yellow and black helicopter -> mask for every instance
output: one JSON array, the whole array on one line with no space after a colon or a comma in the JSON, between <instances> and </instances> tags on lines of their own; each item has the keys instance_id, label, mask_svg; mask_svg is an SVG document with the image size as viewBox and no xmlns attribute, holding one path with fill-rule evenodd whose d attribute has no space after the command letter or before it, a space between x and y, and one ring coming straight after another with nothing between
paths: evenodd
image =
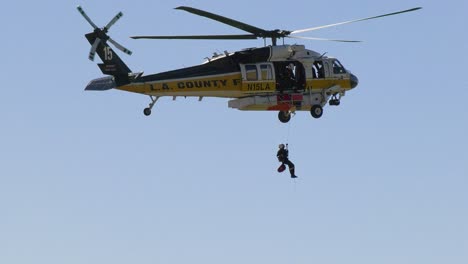
<instances>
[{"instance_id":1,"label":"yellow and black helicopter","mask_svg":"<svg viewBox=\"0 0 468 264\"><path fill-rule=\"evenodd\" d=\"M121 11L103 28L97 27L79 5L78 10L95 30L85 35L92 47L88 58L93 61L96 52L103 63L97 64L102 72L108 76L93 80L88 84L85 90L99 91L116 89L148 95L151 101L148 107L143 110L147 117L159 98L165 96L172 96L174 99L179 96L204 98L209 97L230 98L229 107L241 110L257 110L278 111L278 119L284 123L289 122L294 111L309 111L314 118L321 118L325 104L337 106L345 92L358 86L358 78L345 68L337 59L306 49L304 45L277 45L277 39L291 38L348 42L359 42L359 41L301 37L293 35L325 28L409 12L421 9L419 7L381 15L293 31L283 30L266 30L222 16L191 7L181 6L176 8L226 24L248 32L250 34L232 35L151 36L136 36L131 38L138 39L254 39L260 38L271 39L271 45L258 48L251 48L231 53L215 54L204 63L200 65L154 74L133 73L108 44L110 43L126 54L131 55L131 51L127 49L108 36L108 30L122 15Z\"/></svg>"}]
</instances>

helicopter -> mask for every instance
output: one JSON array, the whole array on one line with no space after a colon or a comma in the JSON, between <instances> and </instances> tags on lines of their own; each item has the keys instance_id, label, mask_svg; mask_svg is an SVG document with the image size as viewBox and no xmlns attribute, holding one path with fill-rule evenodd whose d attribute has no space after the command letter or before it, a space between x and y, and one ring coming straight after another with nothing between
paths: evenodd
<instances>
[{"instance_id":1,"label":"helicopter","mask_svg":"<svg viewBox=\"0 0 468 264\"><path fill-rule=\"evenodd\" d=\"M309 111L313 118L321 118L325 104L336 106L340 105L341 99L348 91L356 88L359 82L357 76L343 66L337 58L326 56L310 49L306 49L304 45L277 45L278 39L290 38L342 42L361 42L354 40L328 39L297 36L295 34L313 31L326 28L415 11L422 8L418 7L381 15L298 30L266 30L229 18L192 7L180 6L174 9L184 11L214 20L245 31L250 34L224 35L152 36L133 36L132 39L199 39L222 40L255 39L264 38L265 47L249 48L234 52L215 53L203 63L199 65L147 75L142 72L133 72L112 49L109 44L126 54L131 56L132 52L108 36L109 29L123 16L121 11L104 27L100 28L90 19L81 6L77 6L78 11L88 22L93 27L94 31L85 35L91 46L88 58L93 62L96 52L102 61L98 66L106 76L90 81L84 90L89 91L102 91L114 89L146 95L150 97L150 103L142 112L148 117L160 97L198 97L199 102L205 97L229 98L228 107L241 110L254 111L277 111L279 122L288 123L295 111ZM271 45L266 45L266 39L271 39Z\"/></svg>"}]
</instances>

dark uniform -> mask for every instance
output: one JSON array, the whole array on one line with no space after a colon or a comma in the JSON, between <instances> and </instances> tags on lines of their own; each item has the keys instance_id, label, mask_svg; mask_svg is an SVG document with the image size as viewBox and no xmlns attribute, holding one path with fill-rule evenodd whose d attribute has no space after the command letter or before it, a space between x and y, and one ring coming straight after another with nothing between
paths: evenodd
<instances>
[{"instance_id":1,"label":"dark uniform","mask_svg":"<svg viewBox=\"0 0 468 264\"><path fill-rule=\"evenodd\" d=\"M290 174L291 174L291 178L297 178L297 176L295 174L295 169L294 165L288 158L288 151L284 146L284 144L280 144L279 147L280 148L277 153L277 157L279 162L282 162L282 165L286 164L289 168Z\"/></svg>"},{"instance_id":2,"label":"dark uniform","mask_svg":"<svg viewBox=\"0 0 468 264\"><path fill-rule=\"evenodd\" d=\"M278 84L278 88L280 92L295 90L296 88L296 82L297 84L293 70L293 65L291 66L289 65L279 72Z\"/></svg>"}]
</instances>

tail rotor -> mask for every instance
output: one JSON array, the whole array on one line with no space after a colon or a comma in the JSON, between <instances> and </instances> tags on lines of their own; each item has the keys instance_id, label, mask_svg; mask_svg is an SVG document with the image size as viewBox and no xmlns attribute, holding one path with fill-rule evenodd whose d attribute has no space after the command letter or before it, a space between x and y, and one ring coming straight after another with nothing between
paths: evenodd
<instances>
[{"instance_id":1,"label":"tail rotor","mask_svg":"<svg viewBox=\"0 0 468 264\"><path fill-rule=\"evenodd\" d=\"M76 7L80 13L88 22L94 29L94 33L91 33L95 38L94 42L91 47L90 53L88 58L92 61L94 61L95 54L98 47L100 43L105 45L108 41L116 48L131 56L132 52L111 38L107 34L111 26L115 24L124 14L120 12L103 28L97 27L85 12L81 6Z\"/></svg>"}]
</instances>

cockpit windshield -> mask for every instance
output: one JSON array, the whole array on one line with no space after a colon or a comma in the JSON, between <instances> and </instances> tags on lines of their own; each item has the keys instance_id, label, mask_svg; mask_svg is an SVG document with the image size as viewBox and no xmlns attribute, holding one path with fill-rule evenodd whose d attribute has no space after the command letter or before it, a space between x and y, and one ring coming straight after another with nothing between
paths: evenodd
<instances>
[{"instance_id":1,"label":"cockpit windshield","mask_svg":"<svg viewBox=\"0 0 468 264\"><path fill-rule=\"evenodd\" d=\"M338 60L334 60L333 63L333 73L336 74L342 74L346 73L346 71L344 67L342 65Z\"/></svg>"}]
</instances>

